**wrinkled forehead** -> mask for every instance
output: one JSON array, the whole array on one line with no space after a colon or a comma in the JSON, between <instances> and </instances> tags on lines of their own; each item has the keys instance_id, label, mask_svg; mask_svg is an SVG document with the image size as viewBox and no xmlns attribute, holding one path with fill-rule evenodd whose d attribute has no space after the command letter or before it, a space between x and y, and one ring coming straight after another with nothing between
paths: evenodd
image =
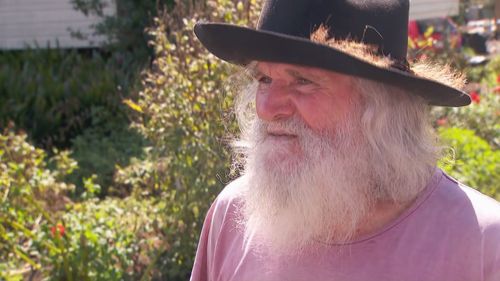
<instances>
[{"instance_id":1,"label":"wrinkled forehead","mask_svg":"<svg viewBox=\"0 0 500 281\"><path fill-rule=\"evenodd\" d=\"M330 80L343 79L341 80L350 79L354 79L355 77L348 75L329 70L307 66L292 64L281 63L277 62L256 61L251 63L247 67L248 73L254 77L264 75L268 76L274 73L281 73L286 74L292 77L298 77L309 78L314 79L315 82L322 82L326 83Z\"/></svg>"}]
</instances>

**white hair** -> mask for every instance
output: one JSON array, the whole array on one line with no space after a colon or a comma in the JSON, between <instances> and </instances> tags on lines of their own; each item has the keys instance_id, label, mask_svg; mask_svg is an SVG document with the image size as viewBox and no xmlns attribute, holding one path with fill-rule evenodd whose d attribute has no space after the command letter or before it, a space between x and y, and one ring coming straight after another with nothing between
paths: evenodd
<instances>
[{"instance_id":1,"label":"white hair","mask_svg":"<svg viewBox=\"0 0 500 281\"><path fill-rule=\"evenodd\" d=\"M356 78L355 85L361 94L364 105L364 111L361 119L362 131L370 145L372 154L371 159L376 166L372 168L380 185L391 188L392 193L385 195L394 200L399 199L412 200L425 186L430 177L435 166L441 149L437 144L437 138L429 120L429 106L425 100L402 89L392 86L364 79Z\"/></svg>"}]
</instances>

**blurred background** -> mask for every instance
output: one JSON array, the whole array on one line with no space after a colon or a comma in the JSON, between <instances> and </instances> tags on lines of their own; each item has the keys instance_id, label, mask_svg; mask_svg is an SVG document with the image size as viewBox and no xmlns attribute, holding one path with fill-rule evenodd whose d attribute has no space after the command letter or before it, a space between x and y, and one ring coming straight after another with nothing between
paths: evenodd
<instances>
[{"instance_id":1,"label":"blurred background","mask_svg":"<svg viewBox=\"0 0 500 281\"><path fill-rule=\"evenodd\" d=\"M0 0L0 280L188 280L204 216L215 196L234 175L230 174L229 136L238 132L230 109L234 93L225 81L236 69L212 57L194 38L192 27L198 20L219 21L254 26L260 10L261 0ZM467 91L472 97L473 105L463 108L433 108L432 121L445 146L450 147L443 155L439 166L461 181L499 200L500 194L500 0L411 0L409 29L409 61L431 59L461 70L467 75Z\"/></svg>"}]
</instances>

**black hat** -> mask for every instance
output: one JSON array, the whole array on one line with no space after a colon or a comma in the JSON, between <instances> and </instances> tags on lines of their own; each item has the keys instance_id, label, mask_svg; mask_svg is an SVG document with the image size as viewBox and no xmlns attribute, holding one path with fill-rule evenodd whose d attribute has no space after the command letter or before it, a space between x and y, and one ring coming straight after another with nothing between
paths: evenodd
<instances>
[{"instance_id":1,"label":"black hat","mask_svg":"<svg viewBox=\"0 0 500 281\"><path fill-rule=\"evenodd\" d=\"M462 106L470 104L470 97L462 91L433 80L415 75L410 69L407 59L409 0L265 0L258 24L257 29L253 29L224 23L199 23L195 25L194 32L205 47L216 56L231 63L245 65L252 61L263 61L287 63L315 67L382 82L406 89L411 93L421 96L431 105L452 106ZM380 67L333 47L311 41L311 33L321 26L326 27L328 38L356 41L368 45L376 46L378 55L387 57L394 63L389 67Z\"/></svg>"}]
</instances>

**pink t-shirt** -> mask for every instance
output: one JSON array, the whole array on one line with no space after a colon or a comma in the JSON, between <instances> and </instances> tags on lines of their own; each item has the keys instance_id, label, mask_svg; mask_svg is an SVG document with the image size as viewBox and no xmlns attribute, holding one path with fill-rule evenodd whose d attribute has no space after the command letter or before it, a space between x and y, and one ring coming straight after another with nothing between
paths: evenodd
<instances>
[{"instance_id":1,"label":"pink t-shirt","mask_svg":"<svg viewBox=\"0 0 500 281\"><path fill-rule=\"evenodd\" d=\"M241 203L238 198L243 180L239 179L227 186L214 203L208 212L202 232L190 281L284 281L305 280L414 281L500 281L500 203L468 187L461 185L438 169L425 190L410 208L397 219L376 233L344 245L333 245L318 254L295 257L276 257L271 254L256 253L253 239L244 242L241 230L235 222L237 211Z\"/></svg>"}]
</instances>

